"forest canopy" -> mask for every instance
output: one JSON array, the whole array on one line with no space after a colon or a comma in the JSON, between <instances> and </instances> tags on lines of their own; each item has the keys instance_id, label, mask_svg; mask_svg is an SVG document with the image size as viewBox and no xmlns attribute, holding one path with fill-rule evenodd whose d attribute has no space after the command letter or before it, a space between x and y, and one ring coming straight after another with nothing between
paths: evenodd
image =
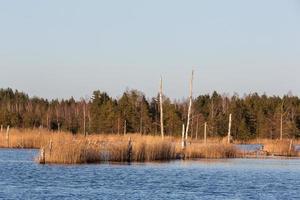
<instances>
[{"instance_id":1,"label":"forest canopy","mask_svg":"<svg viewBox=\"0 0 300 200\"><path fill-rule=\"evenodd\" d=\"M94 91L91 98L87 100L76 100L73 98L61 100L51 100L35 97L30 97L26 94L9 88L7 89L0 89L0 124L4 129L7 125L17 128L44 128L55 131L69 131L75 134L91 133L102 134L122 134L125 132L158 135L160 134L160 126L159 119L160 113L158 97L148 98L142 92L135 90L126 90L120 98L114 98L110 96L105 92ZM208 136L226 136L228 129L228 120L229 114L232 114L232 135L235 139L244 140L256 138L268 138L272 139L279 138L282 121L283 138L300 138L300 99L296 96L290 95L286 95L282 97L274 96L260 95L256 93L246 95L242 97L235 95L231 96L218 94L216 91L211 94L199 95L193 99L190 135L194 138L203 138L203 126L206 121L208 125ZM188 99L180 101L163 97L164 119L164 125L165 135L177 136L181 136L182 125L187 119Z\"/></svg>"}]
</instances>

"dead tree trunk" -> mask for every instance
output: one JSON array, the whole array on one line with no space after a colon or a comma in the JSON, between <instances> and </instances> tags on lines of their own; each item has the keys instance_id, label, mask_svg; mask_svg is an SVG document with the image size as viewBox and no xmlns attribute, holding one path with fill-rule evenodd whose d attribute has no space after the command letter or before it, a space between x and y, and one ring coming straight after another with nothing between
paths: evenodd
<instances>
[{"instance_id":1,"label":"dead tree trunk","mask_svg":"<svg viewBox=\"0 0 300 200\"><path fill-rule=\"evenodd\" d=\"M231 128L232 118L232 114L229 115L229 119L228 132L228 144L232 143L231 142Z\"/></svg>"},{"instance_id":2,"label":"dead tree trunk","mask_svg":"<svg viewBox=\"0 0 300 200\"><path fill-rule=\"evenodd\" d=\"M46 127L47 125L47 130L50 130L49 115L50 110L49 112L49 110L51 109L48 108L46 116L46 125L47 123Z\"/></svg>"},{"instance_id":3,"label":"dead tree trunk","mask_svg":"<svg viewBox=\"0 0 300 200\"><path fill-rule=\"evenodd\" d=\"M140 129L140 134L143 135L143 120L141 115L140 117L140 126L139 131Z\"/></svg>"},{"instance_id":4,"label":"dead tree trunk","mask_svg":"<svg viewBox=\"0 0 300 200\"><path fill-rule=\"evenodd\" d=\"M281 111L280 120L280 140L283 140L283 115Z\"/></svg>"},{"instance_id":5,"label":"dead tree trunk","mask_svg":"<svg viewBox=\"0 0 300 200\"><path fill-rule=\"evenodd\" d=\"M289 153L291 156L291 153L293 149L293 140L291 138L289 148Z\"/></svg>"},{"instance_id":6,"label":"dead tree trunk","mask_svg":"<svg viewBox=\"0 0 300 200\"><path fill-rule=\"evenodd\" d=\"M118 117L118 126L117 124L118 128L117 126L117 132L119 136L120 132L120 117Z\"/></svg>"},{"instance_id":7,"label":"dead tree trunk","mask_svg":"<svg viewBox=\"0 0 300 200\"><path fill-rule=\"evenodd\" d=\"M207 141L207 122L205 122L204 127L204 142L206 145Z\"/></svg>"},{"instance_id":8,"label":"dead tree trunk","mask_svg":"<svg viewBox=\"0 0 300 200\"><path fill-rule=\"evenodd\" d=\"M185 134L185 126L183 123L182 128L182 149L185 149L186 145Z\"/></svg>"},{"instance_id":9,"label":"dead tree trunk","mask_svg":"<svg viewBox=\"0 0 300 200\"><path fill-rule=\"evenodd\" d=\"M10 139L9 135L10 127L9 125L7 126L6 135L7 146L9 149L10 144L8 143L10 143L9 139Z\"/></svg>"},{"instance_id":10,"label":"dead tree trunk","mask_svg":"<svg viewBox=\"0 0 300 200\"><path fill-rule=\"evenodd\" d=\"M193 90L193 85L194 71L192 71L192 74L190 82L190 90L189 103L187 123L186 131L185 135L186 133L186 140L188 137L189 128L190 124L190 119L192 110L192 106Z\"/></svg>"},{"instance_id":11,"label":"dead tree trunk","mask_svg":"<svg viewBox=\"0 0 300 200\"><path fill-rule=\"evenodd\" d=\"M199 116L197 116L196 129L196 140L198 140L198 136L199 126Z\"/></svg>"},{"instance_id":12,"label":"dead tree trunk","mask_svg":"<svg viewBox=\"0 0 300 200\"><path fill-rule=\"evenodd\" d=\"M84 101L83 108L83 129L84 135L86 138L87 133L86 135L86 104Z\"/></svg>"},{"instance_id":13,"label":"dead tree trunk","mask_svg":"<svg viewBox=\"0 0 300 200\"><path fill-rule=\"evenodd\" d=\"M164 138L164 130L163 115L163 83L162 78L161 76L160 83L160 96L159 94L160 102L160 116L161 136L163 140Z\"/></svg>"},{"instance_id":14,"label":"dead tree trunk","mask_svg":"<svg viewBox=\"0 0 300 200\"><path fill-rule=\"evenodd\" d=\"M125 119L124 124L124 135L128 134L127 133L127 121Z\"/></svg>"},{"instance_id":15,"label":"dead tree trunk","mask_svg":"<svg viewBox=\"0 0 300 200\"><path fill-rule=\"evenodd\" d=\"M45 149L43 148L41 148L39 158L39 163L41 164L45 164L46 160L45 159Z\"/></svg>"},{"instance_id":16,"label":"dead tree trunk","mask_svg":"<svg viewBox=\"0 0 300 200\"><path fill-rule=\"evenodd\" d=\"M283 99L281 104L280 119L280 140L283 140L283 118L284 112L283 114L284 105L284 101Z\"/></svg>"}]
</instances>

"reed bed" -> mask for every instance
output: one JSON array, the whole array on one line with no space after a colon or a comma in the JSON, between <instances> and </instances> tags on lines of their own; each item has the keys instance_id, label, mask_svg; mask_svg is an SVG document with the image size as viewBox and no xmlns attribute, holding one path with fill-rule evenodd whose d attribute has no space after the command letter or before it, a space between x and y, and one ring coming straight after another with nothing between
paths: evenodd
<instances>
[{"instance_id":1,"label":"reed bed","mask_svg":"<svg viewBox=\"0 0 300 200\"><path fill-rule=\"evenodd\" d=\"M25 130L11 129L8 133L4 132L0 133L0 148L18 148L35 149L39 149L40 147L45 145L49 140L49 138L53 137L53 133L45 130Z\"/></svg>"},{"instance_id":2,"label":"reed bed","mask_svg":"<svg viewBox=\"0 0 300 200\"><path fill-rule=\"evenodd\" d=\"M46 163L67 164L75 164L88 163L92 163L100 161L100 149L93 145L88 142L90 141L85 138L81 138L75 137L69 134L65 134L58 137L53 138L46 146L41 147L41 152L45 153L42 157L40 154L39 161L41 163Z\"/></svg>"},{"instance_id":3,"label":"reed bed","mask_svg":"<svg viewBox=\"0 0 300 200\"><path fill-rule=\"evenodd\" d=\"M11 129L8 135L4 132L0 133L0 148L29 148L40 149L40 155L37 162L44 163L69 164L96 163L107 162L141 162L168 161L182 158L189 159L200 159L202 158L211 159L232 158L245 156L232 144L223 143L221 138L209 138L205 143L201 140L189 140L186 148L182 150L181 142L181 138L167 137L163 140L158 136L144 136L139 134L117 135L107 135L103 134L97 135L89 135L85 138L82 134L75 135L65 132L53 132L39 129L31 130L23 130ZM280 141L276 140L262 140L258 141L251 141L248 143L259 143L264 145L264 151L269 155L294 156L300 156L299 153L295 152L294 145L298 142L287 140Z\"/></svg>"},{"instance_id":4,"label":"reed bed","mask_svg":"<svg viewBox=\"0 0 300 200\"><path fill-rule=\"evenodd\" d=\"M292 140L277 140L273 141L268 141L264 143L264 151L266 151L269 155L284 156L297 156L297 152L295 151L294 144Z\"/></svg>"},{"instance_id":5,"label":"reed bed","mask_svg":"<svg viewBox=\"0 0 300 200\"><path fill-rule=\"evenodd\" d=\"M206 144L190 143L187 148L183 150L178 142L175 138L168 137L163 140L159 137L151 136L142 136L137 134L124 136L111 136L93 135L89 137L71 136L65 134L60 137L62 138L57 137L48 145L43 148L44 154L40 160L41 163L73 164L88 163L115 162L143 162L166 161L174 160L181 157L188 159L203 158L233 158L239 155L235 147L231 145L212 143Z\"/></svg>"},{"instance_id":6,"label":"reed bed","mask_svg":"<svg viewBox=\"0 0 300 200\"><path fill-rule=\"evenodd\" d=\"M186 158L191 159L199 158L212 159L230 158L234 158L238 157L239 153L235 146L231 144L215 143L209 143L205 144L196 144L188 146L185 152L185 154Z\"/></svg>"},{"instance_id":7,"label":"reed bed","mask_svg":"<svg viewBox=\"0 0 300 200\"><path fill-rule=\"evenodd\" d=\"M156 138L148 138L144 139L139 140L141 141L136 141L133 145L133 161L138 162L160 161L168 161L176 158L175 143L170 140L163 140Z\"/></svg>"},{"instance_id":8,"label":"reed bed","mask_svg":"<svg viewBox=\"0 0 300 200\"><path fill-rule=\"evenodd\" d=\"M159 137L134 135L120 136L93 135L86 137L63 134L60 139L58 136L47 145L43 147L41 152L45 155L40 155L39 162L44 163L72 164L89 163L112 162L140 162L163 161L168 161L176 158L175 145L171 139L163 140Z\"/></svg>"},{"instance_id":9,"label":"reed bed","mask_svg":"<svg viewBox=\"0 0 300 200\"><path fill-rule=\"evenodd\" d=\"M262 144L263 146L263 151L267 153L267 155L281 156L285 156L289 157L294 156L300 156L299 152L296 152L295 149L295 145L299 145L300 143L300 141L298 140L293 140L285 139L281 140L261 139L256 139L254 140L248 141L249 144Z\"/></svg>"}]
</instances>

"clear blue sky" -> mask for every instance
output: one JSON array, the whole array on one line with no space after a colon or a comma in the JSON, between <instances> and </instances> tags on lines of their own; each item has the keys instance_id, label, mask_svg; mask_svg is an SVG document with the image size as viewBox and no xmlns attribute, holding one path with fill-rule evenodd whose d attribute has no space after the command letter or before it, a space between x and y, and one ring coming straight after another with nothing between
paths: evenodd
<instances>
[{"instance_id":1,"label":"clear blue sky","mask_svg":"<svg viewBox=\"0 0 300 200\"><path fill-rule=\"evenodd\" d=\"M197 0L162 0L141 1L143 0L77 1L50 0L46 1L34 0L18 0L10 1L0 0L0 88L10 87L35 95L48 98L83 97L98 89L106 91L114 97L120 96L127 87L141 90L148 96L155 96L157 91L160 75L164 76L165 93L172 98L181 98L187 96L188 82L191 70L195 68L195 95L202 94L216 90L222 93L243 93L255 92L279 95L291 91L296 95L300 95L300 0L253 0L249 1L231 0L209 0L205 1Z\"/></svg>"}]
</instances>

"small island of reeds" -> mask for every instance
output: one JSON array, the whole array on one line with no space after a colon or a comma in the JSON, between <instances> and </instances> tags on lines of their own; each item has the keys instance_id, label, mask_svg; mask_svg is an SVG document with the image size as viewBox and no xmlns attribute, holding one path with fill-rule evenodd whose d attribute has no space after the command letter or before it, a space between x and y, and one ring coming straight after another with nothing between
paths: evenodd
<instances>
[{"instance_id":1,"label":"small island of reeds","mask_svg":"<svg viewBox=\"0 0 300 200\"><path fill-rule=\"evenodd\" d=\"M118 135L104 134L97 134L84 136L79 134L75 135L65 132L55 132L44 130L22 130L12 129L7 137L6 133L0 134L0 147L5 148L29 148L40 149L40 153L37 157L37 162L44 164L76 164L99 163L120 163L143 162L154 162L169 161L179 159L216 159L235 158L250 157L254 154L242 152L235 144L228 144L221 138L210 138L205 142L202 140L188 140L185 148L183 148L181 138L171 137L166 137L163 139L159 136L152 136L137 134ZM279 141L273 140L259 140L264 146L265 156L270 155L289 156L299 156L288 140ZM254 141L248 141L253 143Z\"/></svg>"}]
</instances>

